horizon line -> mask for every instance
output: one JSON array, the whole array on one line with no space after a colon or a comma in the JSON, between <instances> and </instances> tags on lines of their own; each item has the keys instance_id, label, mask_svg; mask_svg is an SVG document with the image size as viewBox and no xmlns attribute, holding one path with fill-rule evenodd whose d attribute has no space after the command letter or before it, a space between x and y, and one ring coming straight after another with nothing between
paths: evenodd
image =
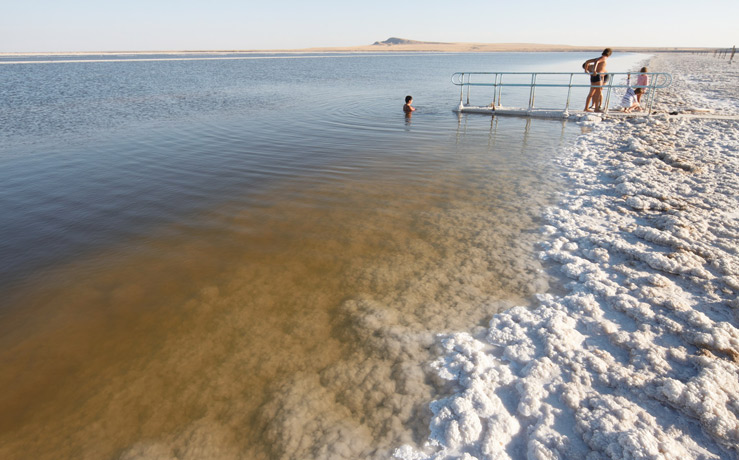
<instances>
[{"instance_id":1,"label":"horizon line","mask_svg":"<svg viewBox=\"0 0 739 460\"><path fill-rule=\"evenodd\" d=\"M377 42L366 45L274 49L194 49L126 50L48 51L0 51L0 56L45 55L79 55L94 54L98 55L113 54L184 54L207 53L302 53L335 52L395 52L399 51L414 52L431 51L442 52L543 52L596 51L604 48L604 45L576 45L512 42L485 43L477 42L428 42L402 39L402 43ZM628 52L678 52L705 51L729 49L731 47L714 47L666 46L607 46L617 51Z\"/></svg>"}]
</instances>

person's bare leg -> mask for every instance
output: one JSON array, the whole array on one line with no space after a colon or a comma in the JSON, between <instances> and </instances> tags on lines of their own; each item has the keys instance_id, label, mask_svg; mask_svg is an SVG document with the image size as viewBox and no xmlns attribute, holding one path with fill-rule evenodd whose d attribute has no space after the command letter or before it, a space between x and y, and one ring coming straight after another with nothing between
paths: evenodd
<instances>
[{"instance_id":1,"label":"person's bare leg","mask_svg":"<svg viewBox=\"0 0 739 460\"><path fill-rule=\"evenodd\" d=\"M594 103L594 96L597 90L596 86L591 86L591 87L587 96L586 101L585 107L584 111L588 112L592 112L592 111L589 107L592 100Z\"/></svg>"}]
</instances>

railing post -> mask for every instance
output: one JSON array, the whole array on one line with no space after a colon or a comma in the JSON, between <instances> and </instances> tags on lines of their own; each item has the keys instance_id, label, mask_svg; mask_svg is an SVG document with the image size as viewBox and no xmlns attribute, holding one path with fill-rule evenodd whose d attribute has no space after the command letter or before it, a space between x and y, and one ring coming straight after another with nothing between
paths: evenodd
<instances>
[{"instance_id":1,"label":"railing post","mask_svg":"<svg viewBox=\"0 0 739 460\"><path fill-rule=\"evenodd\" d=\"M471 75L473 74L470 74L468 78L467 93L467 105L470 105L470 99L471 81Z\"/></svg>"},{"instance_id":2,"label":"railing post","mask_svg":"<svg viewBox=\"0 0 739 460\"><path fill-rule=\"evenodd\" d=\"M564 113L568 114L569 107L571 94L572 84L574 74L571 73L570 75L568 87L568 92L565 110Z\"/></svg>"},{"instance_id":3,"label":"railing post","mask_svg":"<svg viewBox=\"0 0 739 460\"><path fill-rule=\"evenodd\" d=\"M494 74L493 91L493 97L491 106L494 108L495 106L498 80L498 74L496 73Z\"/></svg>"},{"instance_id":4,"label":"railing post","mask_svg":"<svg viewBox=\"0 0 739 460\"><path fill-rule=\"evenodd\" d=\"M529 103L529 111L533 109L534 105L535 91L536 73L532 73L531 84L530 96Z\"/></svg>"},{"instance_id":5,"label":"railing post","mask_svg":"<svg viewBox=\"0 0 739 460\"><path fill-rule=\"evenodd\" d=\"M656 81L659 76L655 76L655 77L650 79L648 87L649 87L648 101L648 105L647 109L648 111L648 115L651 116L652 109L655 96L657 83Z\"/></svg>"},{"instance_id":6,"label":"railing post","mask_svg":"<svg viewBox=\"0 0 739 460\"><path fill-rule=\"evenodd\" d=\"M603 112L605 114L609 113L608 112L609 105L611 92L613 83L613 75L610 75L608 85L607 95Z\"/></svg>"},{"instance_id":7,"label":"railing post","mask_svg":"<svg viewBox=\"0 0 739 460\"><path fill-rule=\"evenodd\" d=\"M461 73L460 78L460 103L461 105L463 101L464 89L464 73Z\"/></svg>"}]
</instances>

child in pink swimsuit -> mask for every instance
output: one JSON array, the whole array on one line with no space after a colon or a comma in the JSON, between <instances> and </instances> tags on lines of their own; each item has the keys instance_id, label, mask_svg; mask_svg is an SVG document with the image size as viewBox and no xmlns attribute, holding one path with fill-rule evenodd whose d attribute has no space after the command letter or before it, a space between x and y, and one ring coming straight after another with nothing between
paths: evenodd
<instances>
[{"instance_id":1,"label":"child in pink swimsuit","mask_svg":"<svg viewBox=\"0 0 739 460\"><path fill-rule=\"evenodd\" d=\"M646 87L649 83L649 78L646 74L648 71L647 67L642 67L640 71L641 73L637 77L636 83L636 87L642 87L641 91L637 91L637 100L640 104L642 95L646 92Z\"/></svg>"}]
</instances>

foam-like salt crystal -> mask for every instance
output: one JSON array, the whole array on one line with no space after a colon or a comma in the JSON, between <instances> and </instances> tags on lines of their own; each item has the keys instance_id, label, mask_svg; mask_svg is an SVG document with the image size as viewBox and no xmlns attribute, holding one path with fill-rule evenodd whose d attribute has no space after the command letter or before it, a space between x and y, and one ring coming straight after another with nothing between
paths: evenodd
<instances>
[{"instance_id":1,"label":"foam-like salt crystal","mask_svg":"<svg viewBox=\"0 0 739 460\"><path fill-rule=\"evenodd\" d=\"M642 210L646 208L647 206L644 201L641 198L637 197L629 197L626 202L627 206L635 210Z\"/></svg>"}]
</instances>

